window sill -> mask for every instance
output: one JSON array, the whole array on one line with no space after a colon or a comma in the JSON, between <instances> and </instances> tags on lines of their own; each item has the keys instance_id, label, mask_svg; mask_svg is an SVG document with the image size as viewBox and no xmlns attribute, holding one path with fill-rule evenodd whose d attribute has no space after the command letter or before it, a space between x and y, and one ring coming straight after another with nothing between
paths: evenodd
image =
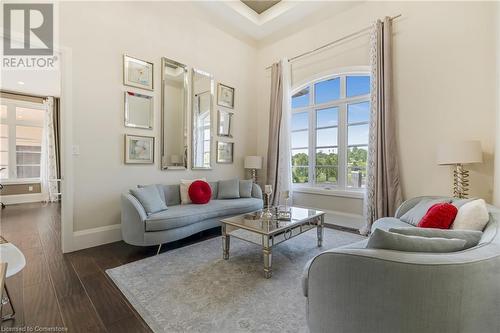
<instances>
[{"instance_id":1,"label":"window sill","mask_svg":"<svg viewBox=\"0 0 500 333\"><path fill-rule=\"evenodd\" d=\"M313 187L294 187L293 190L294 192L312 194L331 196L344 197L362 199L364 198L364 190L345 190L329 189Z\"/></svg>"},{"instance_id":2,"label":"window sill","mask_svg":"<svg viewBox=\"0 0 500 333\"><path fill-rule=\"evenodd\" d=\"M3 185L7 185L26 184L36 184L40 183L40 179L1 179L0 182Z\"/></svg>"}]
</instances>

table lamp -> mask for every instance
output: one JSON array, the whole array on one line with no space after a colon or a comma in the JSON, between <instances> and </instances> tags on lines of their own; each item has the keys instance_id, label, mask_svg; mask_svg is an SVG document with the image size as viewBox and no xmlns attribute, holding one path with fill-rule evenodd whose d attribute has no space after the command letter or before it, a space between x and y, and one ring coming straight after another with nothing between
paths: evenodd
<instances>
[{"instance_id":1,"label":"table lamp","mask_svg":"<svg viewBox=\"0 0 500 333\"><path fill-rule=\"evenodd\" d=\"M181 163L181 159L180 155L171 155L170 159L172 164L175 166L179 166Z\"/></svg>"},{"instance_id":2,"label":"table lamp","mask_svg":"<svg viewBox=\"0 0 500 333\"><path fill-rule=\"evenodd\" d=\"M260 156L246 156L244 160L244 168L246 169L250 169L251 171L251 177L254 183L258 182L257 181L257 170L261 169L262 167L262 157Z\"/></svg>"},{"instance_id":3,"label":"table lamp","mask_svg":"<svg viewBox=\"0 0 500 333\"><path fill-rule=\"evenodd\" d=\"M455 198L467 198L469 187L469 171L465 170L463 164L482 163L482 154L481 143L478 141L467 141L439 144L437 151L437 161L439 165L454 165L455 168L454 173L454 178L453 193Z\"/></svg>"}]
</instances>

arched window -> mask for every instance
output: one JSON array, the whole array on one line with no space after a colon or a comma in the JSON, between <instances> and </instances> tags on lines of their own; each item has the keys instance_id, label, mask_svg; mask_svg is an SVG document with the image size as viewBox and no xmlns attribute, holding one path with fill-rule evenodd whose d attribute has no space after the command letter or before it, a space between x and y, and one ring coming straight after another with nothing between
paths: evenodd
<instances>
[{"instance_id":1,"label":"arched window","mask_svg":"<svg viewBox=\"0 0 500 333\"><path fill-rule=\"evenodd\" d=\"M294 187L316 187L327 189L343 191L362 190L365 186L369 123L370 97L370 77L368 72L353 72L331 75L305 84L292 92L292 172Z\"/></svg>"}]
</instances>

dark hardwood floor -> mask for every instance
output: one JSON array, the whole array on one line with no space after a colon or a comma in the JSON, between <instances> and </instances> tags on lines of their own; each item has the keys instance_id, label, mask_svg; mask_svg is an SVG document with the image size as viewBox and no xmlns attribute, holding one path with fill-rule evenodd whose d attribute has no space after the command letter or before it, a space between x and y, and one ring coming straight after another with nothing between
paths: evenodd
<instances>
[{"instance_id":1,"label":"dark hardwood floor","mask_svg":"<svg viewBox=\"0 0 500 333\"><path fill-rule=\"evenodd\" d=\"M1 327L66 327L68 332L151 332L148 326L136 312L106 274L104 270L148 257L156 254L157 247L134 247L121 242L112 243L67 254L62 254L61 249L60 206L56 204L44 205L38 203L32 204L12 205L1 211L0 222L0 234L9 241L19 247L26 257L27 264L23 271L6 280L16 311L16 319L2 322ZM220 235L220 229L213 229L179 241L164 245L161 252L167 251Z\"/></svg>"}]
</instances>

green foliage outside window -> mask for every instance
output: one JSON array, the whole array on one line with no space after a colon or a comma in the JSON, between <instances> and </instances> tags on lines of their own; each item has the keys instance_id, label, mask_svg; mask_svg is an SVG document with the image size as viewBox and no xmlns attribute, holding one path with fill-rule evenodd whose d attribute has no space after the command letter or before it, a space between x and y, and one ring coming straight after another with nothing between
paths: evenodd
<instances>
[{"instance_id":1,"label":"green foliage outside window","mask_svg":"<svg viewBox=\"0 0 500 333\"><path fill-rule=\"evenodd\" d=\"M327 153L319 150L316 154L316 183L337 183L338 171L338 154L334 152ZM348 150L348 184L352 184L352 173L360 173L363 180L363 185L366 178L367 150L365 147L353 147ZM297 153L292 156L292 177L294 183L308 183L308 155L305 153Z\"/></svg>"}]
</instances>

